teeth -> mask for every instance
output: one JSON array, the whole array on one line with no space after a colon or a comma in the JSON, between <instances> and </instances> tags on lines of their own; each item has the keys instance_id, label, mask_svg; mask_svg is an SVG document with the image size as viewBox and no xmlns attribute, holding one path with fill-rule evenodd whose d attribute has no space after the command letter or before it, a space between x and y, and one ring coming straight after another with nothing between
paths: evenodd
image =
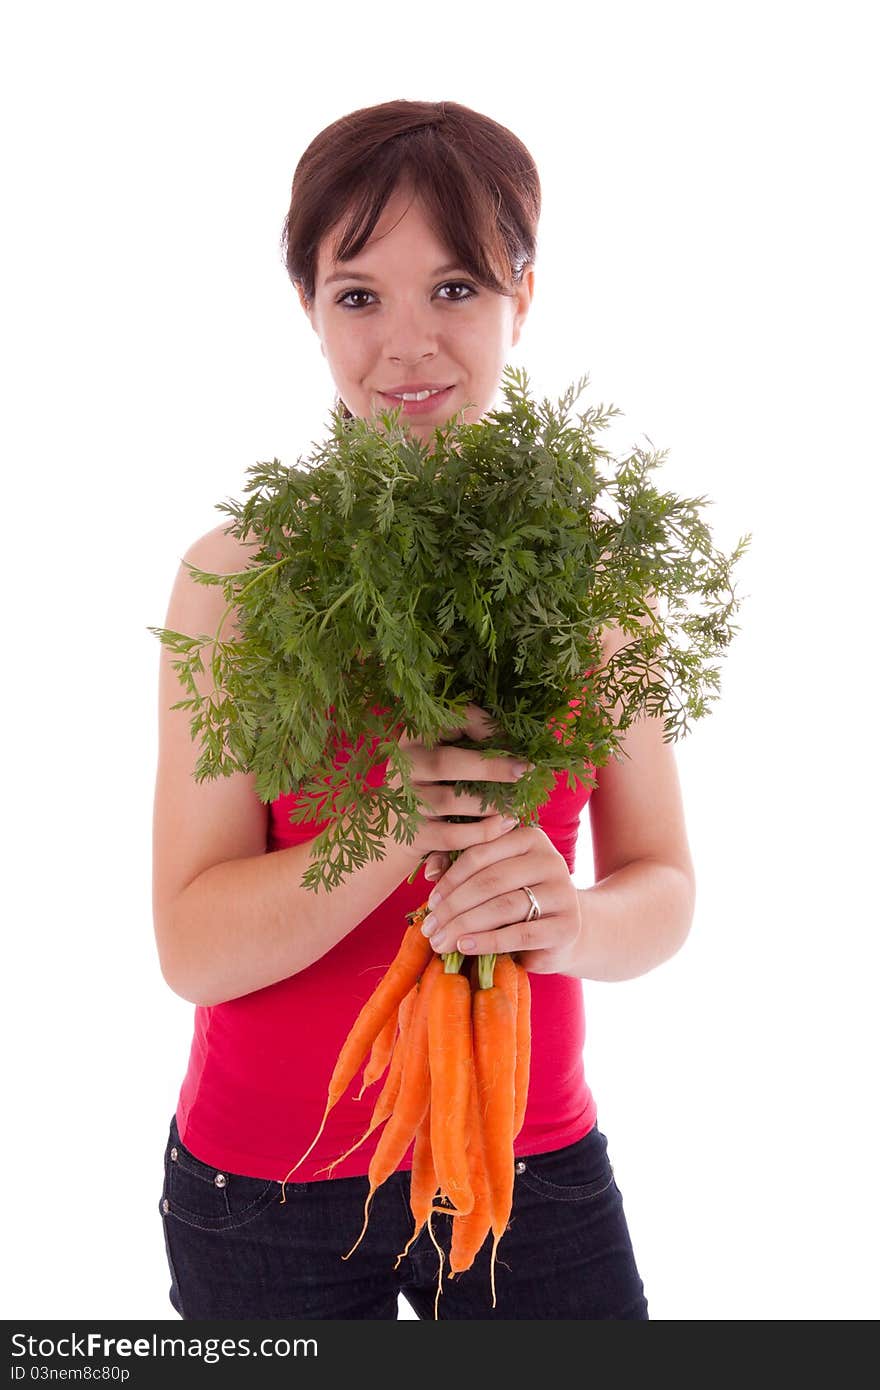
<instances>
[{"instance_id":1,"label":"teeth","mask_svg":"<svg viewBox=\"0 0 880 1390\"><path fill-rule=\"evenodd\" d=\"M438 394L446 388L438 388L435 390L427 390L416 393L393 393L395 398L408 401L422 401L433 395Z\"/></svg>"}]
</instances>

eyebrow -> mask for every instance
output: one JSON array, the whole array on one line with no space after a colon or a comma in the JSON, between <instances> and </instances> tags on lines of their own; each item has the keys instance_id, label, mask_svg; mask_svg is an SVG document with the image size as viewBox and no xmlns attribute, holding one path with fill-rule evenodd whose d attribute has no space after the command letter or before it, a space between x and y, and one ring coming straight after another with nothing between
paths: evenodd
<instances>
[{"instance_id":1,"label":"eyebrow","mask_svg":"<svg viewBox=\"0 0 880 1390\"><path fill-rule=\"evenodd\" d=\"M364 272L353 269L327 276L323 282L325 286L338 281L353 279L375 282L376 277ZM462 268L457 261L439 266L431 273L432 277Z\"/></svg>"}]
</instances>

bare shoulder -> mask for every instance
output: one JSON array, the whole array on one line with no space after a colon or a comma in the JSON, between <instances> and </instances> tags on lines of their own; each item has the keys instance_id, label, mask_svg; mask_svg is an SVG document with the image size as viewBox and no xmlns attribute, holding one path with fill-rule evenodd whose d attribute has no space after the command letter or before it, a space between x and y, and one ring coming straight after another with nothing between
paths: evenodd
<instances>
[{"instance_id":1,"label":"bare shoulder","mask_svg":"<svg viewBox=\"0 0 880 1390\"><path fill-rule=\"evenodd\" d=\"M182 557L190 563L211 572L228 574L237 573L247 568L251 558L260 549L260 542L254 539L242 539L233 534L230 528L233 522L222 523L199 536L189 547Z\"/></svg>"}]
</instances>

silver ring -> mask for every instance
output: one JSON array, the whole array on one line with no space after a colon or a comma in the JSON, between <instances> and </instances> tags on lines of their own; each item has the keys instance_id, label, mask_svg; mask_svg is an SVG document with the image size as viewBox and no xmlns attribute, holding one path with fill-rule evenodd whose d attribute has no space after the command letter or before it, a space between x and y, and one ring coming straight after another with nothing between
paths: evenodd
<instances>
[{"instance_id":1,"label":"silver ring","mask_svg":"<svg viewBox=\"0 0 880 1390\"><path fill-rule=\"evenodd\" d=\"M542 916L541 908L534 894L530 888L524 886L523 890L527 895L530 901L530 908L524 922L530 922L539 918Z\"/></svg>"}]
</instances>

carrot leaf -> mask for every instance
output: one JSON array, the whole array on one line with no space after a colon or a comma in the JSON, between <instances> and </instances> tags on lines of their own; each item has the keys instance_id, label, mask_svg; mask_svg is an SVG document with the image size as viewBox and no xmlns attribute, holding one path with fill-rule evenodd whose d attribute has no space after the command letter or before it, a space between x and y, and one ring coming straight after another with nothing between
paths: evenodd
<instances>
[{"instance_id":1,"label":"carrot leaf","mask_svg":"<svg viewBox=\"0 0 880 1390\"><path fill-rule=\"evenodd\" d=\"M535 767L515 784L488 780L460 786L480 796L483 812L501 810L529 824L564 772L569 787L595 786L594 769L623 756L621 735L642 715L664 719L664 742L683 737L720 695L719 664L738 628L732 570L752 540L744 535L729 555L715 547L704 513L708 498L679 496L654 481L667 453L635 446L618 457L602 445L601 435L619 410L599 404L571 416L587 376L556 402L532 400L526 371L506 366L502 378L503 404L471 424L461 411L427 442L409 434L399 410L370 420L331 413L330 435L291 467L276 458L250 467L246 501L217 503L235 536L260 542L244 572L223 575L190 568L194 583L221 585L239 635L221 642L218 630L193 636L155 627L148 628L171 651L200 753L193 772L197 782L247 771L265 803L295 792L290 820L316 827L303 887L330 890L356 869L383 856L388 837L411 845L421 825L420 804L399 739L402 730L430 746L463 723L468 702L480 704L498 727L496 737L476 744L487 758L515 752ZM603 662L602 632L612 625L629 639ZM208 668L214 688L202 696L192 676ZM400 774L392 787L376 778L382 767Z\"/></svg>"}]
</instances>

